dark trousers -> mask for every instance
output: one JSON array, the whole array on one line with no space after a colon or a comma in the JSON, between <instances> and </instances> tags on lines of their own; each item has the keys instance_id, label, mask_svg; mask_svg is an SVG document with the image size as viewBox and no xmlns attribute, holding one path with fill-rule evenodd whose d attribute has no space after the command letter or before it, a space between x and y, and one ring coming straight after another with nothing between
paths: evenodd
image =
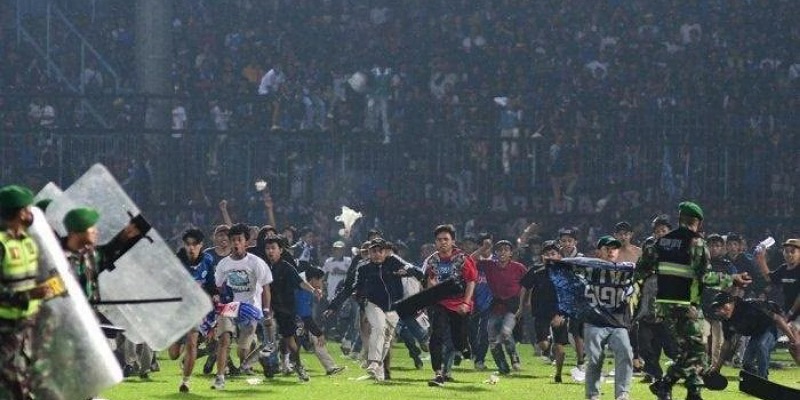
<instances>
[{"instance_id":1,"label":"dark trousers","mask_svg":"<svg viewBox=\"0 0 800 400\"><path fill-rule=\"evenodd\" d=\"M648 322L640 321L638 324L637 339L639 354L644 361L644 365L643 369L645 373L659 379L663 378L663 370L659 361L662 351L671 359L677 358L677 349L674 343L671 339L671 335L664 324L659 322Z\"/></svg>"},{"instance_id":2,"label":"dark trousers","mask_svg":"<svg viewBox=\"0 0 800 400\"><path fill-rule=\"evenodd\" d=\"M409 354L412 358L419 357L422 351L417 345L417 341L422 344L426 337L426 332L414 317L410 317L405 319L400 320L396 328L397 334L403 342L409 352Z\"/></svg>"},{"instance_id":3,"label":"dark trousers","mask_svg":"<svg viewBox=\"0 0 800 400\"><path fill-rule=\"evenodd\" d=\"M445 308L438 304L428 308L428 313L431 325L430 351L432 370L439 371L446 375L450 372L455 356L457 352L462 352L468 348L467 333L467 318Z\"/></svg>"},{"instance_id":4,"label":"dark trousers","mask_svg":"<svg viewBox=\"0 0 800 400\"><path fill-rule=\"evenodd\" d=\"M473 360L476 362L484 362L488 349L488 325L487 327L490 309L488 308L484 311L475 311L470 315L468 323L469 325L469 342L472 352Z\"/></svg>"}]
</instances>

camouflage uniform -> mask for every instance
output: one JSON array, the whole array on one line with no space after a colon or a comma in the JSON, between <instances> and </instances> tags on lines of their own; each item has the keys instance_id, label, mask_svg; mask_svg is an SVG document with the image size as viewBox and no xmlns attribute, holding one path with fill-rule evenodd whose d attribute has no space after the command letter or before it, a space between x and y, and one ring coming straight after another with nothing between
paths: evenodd
<instances>
[{"instance_id":1,"label":"camouflage uniform","mask_svg":"<svg viewBox=\"0 0 800 400\"><path fill-rule=\"evenodd\" d=\"M651 246L646 247L637 269L641 275L654 272L658 275L659 288L656 300L656 312L668 329L678 349L678 355L674 362L668 369L663 379L654 386L653 391L669 391L674 383L683 378L689 393L688 398L699 398L700 387L703 383L701 375L707 368L707 359L703 334L702 291L704 287L713 287L723 289L732 286L733 280L731 275L721 272L712 271L710 265L710 257L704 240L696 233L684 227L679 227L662 238Z\"/></svg>"},{"instance_id":2,"label":"camouflage uniform","mask_svg":"<svg viewBox=\"0 0 800 400\"><path fill-rule=\"evenodd\" d=\"M32 239L25 235L15 238L3 231L0 235L0 285L0 399L31 399L33 363L33 340L35 323L41 300L31 298L30 294L36 285L38 249Z\"/></svg>"}]
</instances>

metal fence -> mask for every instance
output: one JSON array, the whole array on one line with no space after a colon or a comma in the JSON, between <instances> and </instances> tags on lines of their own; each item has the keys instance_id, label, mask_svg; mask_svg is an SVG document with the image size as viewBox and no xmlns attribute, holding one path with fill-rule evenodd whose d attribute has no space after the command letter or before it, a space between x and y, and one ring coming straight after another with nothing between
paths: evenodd
<instances>
[{"instance_id":1,"label":"metal fence","mask_svg":"<svg viewBox=\"0 0 800 400\"><path fill-rule=\"evenodd\" d=\"M720 210L719 214L730 220L757 213L775 218L794 217L798 183L798 157L785 138L748 137L746 130L698 120L691 116L672 113L648 116L622 136L607 128L582 136L557 139L546 133L541 137L501 138L489 123L465 133L434 121L422 130L400 132L390 145L382 144L380 135L357 129L322 131L272 131L267 129L155 131L136 128L137 123L117 129L53 127L22 128L12 127L0 132L0 182L23 182L37 189L50 180L66 187L94 162L106 164L143 208L153 207L171 213L194 203L212 207L219 198L234 199L248 216L257 214L260 206L252 183L265 178L275 199L286 207L286 215L310 215L316 207L334 207L348 201L402 229L425 216L439 220L465 215L592 215L612 213L606 217L650 216L656 211L673 209L675 202L689 197Z\"/></svg>"}]
</instances>

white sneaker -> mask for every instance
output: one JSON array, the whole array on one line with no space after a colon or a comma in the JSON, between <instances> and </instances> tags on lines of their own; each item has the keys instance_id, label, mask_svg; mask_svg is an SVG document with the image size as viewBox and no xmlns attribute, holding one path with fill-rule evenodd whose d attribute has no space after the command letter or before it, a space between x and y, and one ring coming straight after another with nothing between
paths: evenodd
<instances>
[{"instance_id":1,"label":"white sneaker","mask_svg":"<svg viewBox=\"0 0 800 400\"><path fill-rule=\"evenodd\" d=\"M580 383L585 382L585 371L578 367L573 367L570 372L572 379L576 382Z\"/></svg>"},{"instance_id":2,"label":"white sneaker","mask_svg":"<svg viewBox=\"0 0 800 400\"><path fill-rule=\"evenodd\" d=\"M377 381L380 382L384 380L384 372L383 368L380 364L376 362L372 362L367 369L367 373Z\"/></svg>"},{"instance_id":3,"label":"white sneaker","mask_svg":"<svg viewBox=\"0 0 800 400\"><path fill-rule=\"evenodd\" d=\"M225 385L225 380L223 376L217 376L214 380L211 386L211 389L218 390L220 390L224 389Z\"/></svg>"}]
</instances>

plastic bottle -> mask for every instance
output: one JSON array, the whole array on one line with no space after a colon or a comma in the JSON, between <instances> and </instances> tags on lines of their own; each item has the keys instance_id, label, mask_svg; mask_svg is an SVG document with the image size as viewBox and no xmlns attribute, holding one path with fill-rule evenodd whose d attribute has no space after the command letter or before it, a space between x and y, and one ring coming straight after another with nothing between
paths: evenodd
<instances>
[{"instance_id":1,"label":"plastic bottle","mask_svg":"<svg viewBox=\"0 0 800 400\"><path fill-rule=\"evenodd\" d=\"M765 251L774 245L775 241L773 237L769 236L769 237L762 241L756 246L755 251L759 253Z\"/></svg>"}]
</instances>

